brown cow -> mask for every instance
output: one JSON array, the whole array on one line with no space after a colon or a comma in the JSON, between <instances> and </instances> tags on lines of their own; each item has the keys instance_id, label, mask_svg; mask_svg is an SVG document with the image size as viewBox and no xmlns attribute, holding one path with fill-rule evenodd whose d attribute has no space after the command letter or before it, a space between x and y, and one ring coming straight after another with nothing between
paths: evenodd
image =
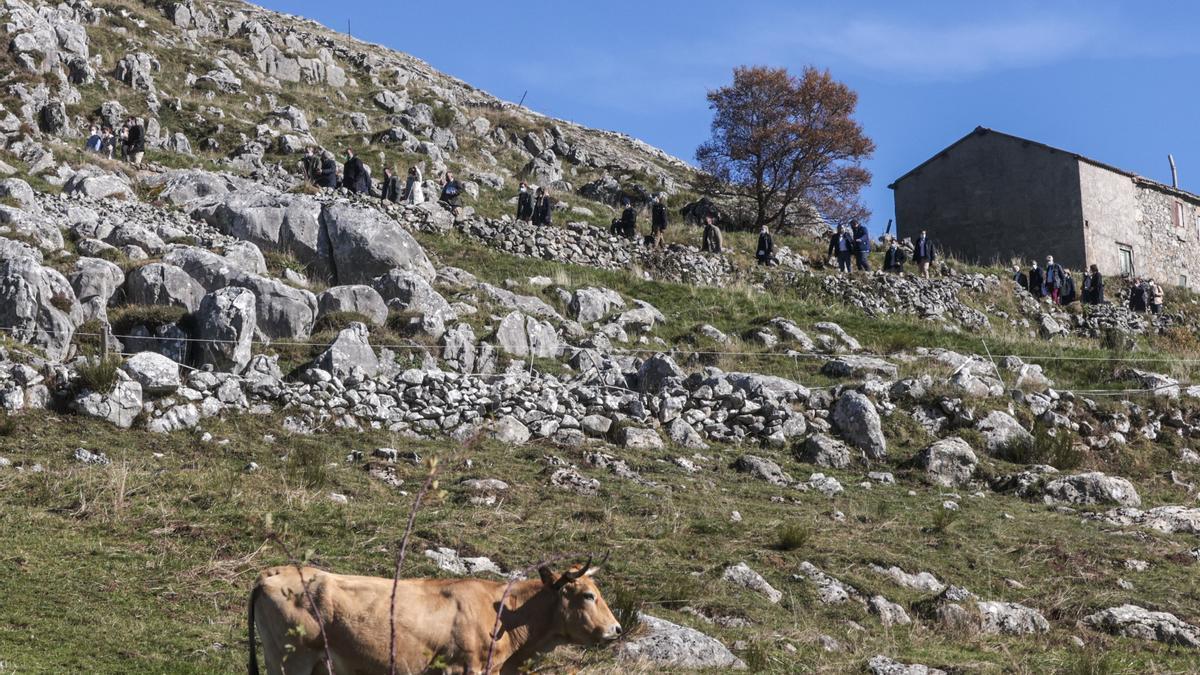
<instances>
[{"instance_id":1,"label":"brown cow","mask_svg":"<svg viewBox=\"0 0 1200 675\"><path fill-rule=\"evenodd\" d=\"M483 675L499 604L507 583L480 579L406 579L399 581L395 614L397 674L442 672L467 675ZM594 645L616 640L622 630L591 577L595 571L590 560L559 576L542 566L539 580L515 581L505 604L502 627L489 674L518 672L518 667L533 655L567 643ZM313 568L303 568L303 578L324 622L335 675L387 675L389 660L389 612L392 579L334 574ZM320 630L304 592L296 566L280 566L266 569L258 578L249 599L249 674L259 674L254 640L256 626L261 637L267 671L271 675L326 675Z\"/></svg>"}]
</instances>

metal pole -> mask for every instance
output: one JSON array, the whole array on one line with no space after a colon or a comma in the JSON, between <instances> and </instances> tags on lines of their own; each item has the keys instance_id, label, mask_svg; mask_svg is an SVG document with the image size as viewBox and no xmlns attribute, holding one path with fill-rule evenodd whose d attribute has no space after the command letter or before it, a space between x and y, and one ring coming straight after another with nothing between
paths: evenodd
<instances>
[{"instance_id":1,"label":"metal pole","mask_svg":"<svg viewBox=\"0 0 1200 675\"><path fill-rule=\"evenodd\" d=\"M1179 188L1178 180L1176 164L1172 154L1168 154L1168 158L1171 170L1172 180L1172 186L1177 189Z\"/></svg>"},{"instance_id":2,"label":"metal pole","mask_svg":"<svg viewBox=\"0 0 1200 675\"><path fill-rule=\"evenodd\" d=\"M528 90L525 90L518 104L518 107L521 107L523 104L523 102L527 96Z\"/></svg>"}]
</instances>

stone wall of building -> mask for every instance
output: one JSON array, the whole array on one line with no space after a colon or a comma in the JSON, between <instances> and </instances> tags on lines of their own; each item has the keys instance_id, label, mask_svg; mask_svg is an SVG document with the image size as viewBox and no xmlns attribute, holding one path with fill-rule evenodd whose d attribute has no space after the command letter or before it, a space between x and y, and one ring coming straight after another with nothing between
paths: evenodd
<instances>
[{"instance_id":1,"label":"stone wall of building","mask_svg":"<svg viewBox=\"0 0 1200 675\"><path fill-rule=\"evenodd\" d=\"M1074 155L1002 134L979 129L894 184L897 227L901 237L915 237L922 228L948 252L964 259L988 263L1019 259L1024 263L1050 255L1071 268L1082 268L1085 258L1078 162Z\"/></svg>"}]
</instances>

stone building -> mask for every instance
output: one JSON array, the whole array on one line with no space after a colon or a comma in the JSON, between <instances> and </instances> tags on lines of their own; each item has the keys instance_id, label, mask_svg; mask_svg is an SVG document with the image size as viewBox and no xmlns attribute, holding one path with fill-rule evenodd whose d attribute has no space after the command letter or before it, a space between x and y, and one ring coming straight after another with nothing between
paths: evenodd
<instances>
[{"instance_id":1,"label":"stone building","mask_svg":"<svg viewBox=\"0 0 1200 675\"><path fill-rule=\"evenodd\" d=\"M986 128L980 127L894 181L889 187L894 191L897 232L903 237L915 237L923 228L945 251L965 260L987 263L1007 263L1017 258L1025 268L1033 258L1042 263L1048 254L1069 269L1077 271L1095 263L1104 275L1133 274L1150 276L1163 283L1195 288L1200 286L1200 196L1137 175L1077 154Z\"/></svg>"}]
</instances>

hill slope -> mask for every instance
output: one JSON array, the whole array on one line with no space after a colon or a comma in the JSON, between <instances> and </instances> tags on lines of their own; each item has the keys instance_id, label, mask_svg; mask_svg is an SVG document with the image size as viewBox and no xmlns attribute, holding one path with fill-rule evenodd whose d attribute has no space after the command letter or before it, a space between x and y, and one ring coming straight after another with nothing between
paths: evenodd
<instances>
[{"instance_id":1,"label":"hill slope","mask_svg":"<svg viewBox=\"0 0 1200 675\"><path fill-rule=\"evenodd\" d=\"M693 177L685 165L629 138L551 120L502 103L407 56L348 39L309 22L236 3L69 2L53 6L10 0L0 9L8 70L0 81L0 335L0 672L230 672L245 663L245 599L257 570L288 559L268 538L269 519L296 554L338 572L387 575L427 458L438 457L440 485L417 516L407 575L462 575L461 557L486 556L507 573L560 552L612 552L598 583L628 628L644 624L611 650L559 649L534 665L593 673L748 668L756 672L908 672L892 660L960 672L1193 672L1200 667L1200 600L1193 581L1200 553L1199 458L1191 446L1200 432L1196 298L1172 291L1164 317L1135 314L1117 305L1054 307L1039 303L995 271L941 261L932 280L875 272L838 277L825 269L822 240L778 237L778 266L755 265L751 238L732 233L723 256L698 251L696 230L674 222L661 250L607 234L608 204L663 189L686 202ZM369 161L452 169L471 181L458 218L437 203L401 204L302 184L292 151L309 143L358 148ZM153 147L141 168L80 151L81 131L96 114L121 119L118 108L147 118ZM565 201L553 227L514 223L509 202L520 175L552 183Z\"/></svg>"}]
</instances>

